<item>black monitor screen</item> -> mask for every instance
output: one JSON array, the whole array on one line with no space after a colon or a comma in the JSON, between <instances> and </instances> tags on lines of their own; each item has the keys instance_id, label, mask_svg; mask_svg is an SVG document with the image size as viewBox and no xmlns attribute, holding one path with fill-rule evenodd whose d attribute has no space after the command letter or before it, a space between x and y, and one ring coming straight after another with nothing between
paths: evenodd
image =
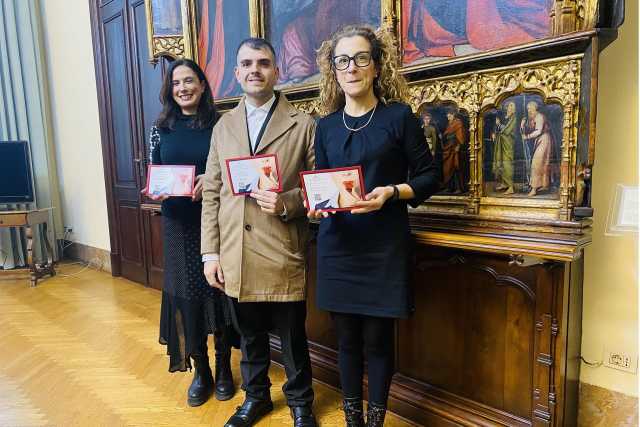
<instances>
[{"instance_id":1,"label":"black monitor screen","mask_svg":"<svg viewBox=\"0 0 640 427\"><path fill-rule=\"evenodd\" d=\"M0 141L0 204L33 202L33 189L32 185L28 146L26 141L10 142Z\"/></svg>"}]
</instances>

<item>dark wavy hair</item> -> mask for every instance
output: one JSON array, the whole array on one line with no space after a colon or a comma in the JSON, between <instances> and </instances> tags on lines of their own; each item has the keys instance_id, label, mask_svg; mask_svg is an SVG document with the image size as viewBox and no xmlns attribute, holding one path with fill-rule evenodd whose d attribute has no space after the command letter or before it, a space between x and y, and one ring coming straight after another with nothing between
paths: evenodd
<instances>
[{"instance_id":1,"label":"dark wavy hair","mask_svg":"<svg viewBox=\"0 0 640 427\"><path fill-rule=\"evenodd\" d=\"M193 128L200 129L211 127L215 124L219 116L214 104L213 96L208 82L204 73L201 69L194 61L187 59L177 59L170 63L165 75L159 98L163 108L155 124L159 128L166 130L173 130L176 120L181 114L181 108L174 100L172 91L174 87L172 83L174 70L179 66L185 66L193 70L200 81L204 83L204 91L201 96L195 117L191 125Z\"/></svg>"}]
</instances>

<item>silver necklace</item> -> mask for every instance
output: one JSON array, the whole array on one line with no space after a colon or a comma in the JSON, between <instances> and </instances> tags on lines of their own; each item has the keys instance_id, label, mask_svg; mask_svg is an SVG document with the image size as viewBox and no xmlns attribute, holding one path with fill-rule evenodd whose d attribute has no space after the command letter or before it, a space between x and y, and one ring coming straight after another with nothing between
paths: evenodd
<instances>
[{"instance_id":1,"label":"silver necklace","mask_svg":"<svg viewBox=\"0 0 640 427\"><path fill-rule=\"evenodd\" d=\"M370 122L371 121L377 107L378 103L376 103L369 118L365 124L357 128L352 128L347 125L345 117L345 109L343 108L342 116L344 125L348 130L353 131L358 131L366 127Z\"/></svg>"}]
</instances>

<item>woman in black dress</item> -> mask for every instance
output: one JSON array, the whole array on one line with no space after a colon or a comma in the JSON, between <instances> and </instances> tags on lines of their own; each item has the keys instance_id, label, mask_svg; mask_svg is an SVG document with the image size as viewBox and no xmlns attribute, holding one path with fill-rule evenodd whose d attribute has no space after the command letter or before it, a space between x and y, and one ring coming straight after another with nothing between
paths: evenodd
<instances>
[{"instance_id":1,"label":"woman in black dress","mask_svg":"<svg viewBox=\"0 0 640 427\"><path fill-rule=\"evenodd\" d=\"M309 217L321 220L318 238L317 304L320 308L331 312L336 328L339 344L339 367L347 426L363 426L362 406L363 348L368 362L369 403L367 413L367 426L383 426L393 367L393 319L407 317L412 309L408 272L410 240L407 205L417 206L438 190L441 172L439 162L433 161L419 122L409 106L398 101L405 98L407 83L396 69L397 59L396 50L389 34L383 31L375 32L370 28L349 26L339 31L321 46L317 57L321 71L320 104L326 106L329 114L319 121L316 132L315 148L317 169L335 168L360 165L363 170L366 195L350 212L339 212L331 215L310 210Z\"/></svg>"},{"instance_id":2,"label":"woman in black dress","mask_svg":"<svg viewBox=\"0 0 640 427\"><path fill-rule=\"evenodd\" d=\"M218 400L229 400L235 392L230 366L231 346L238 346L238 337L231 325L231 320L223 294L208 285L204 275L200 251L200 240L202 179L205 169L213 127L218 117L209 85L201 69L192 60L180 59L171 63L166 73L160 96L163 109L151 132L150 147L152 164L179 165L196 165L196 182L193 197L169 197L165 195L149 195L153 200L162 200L164 273L160 326L160 343L167 346L167 352L170 357L169 372L192 370L191 359L195 362L195 372L193 381L188 391L188 405L197 406L206 402L213 392ZM207 338L209 333L214 333L215 353L215 379L209 364Z\"/></svg>"}]
</instances>

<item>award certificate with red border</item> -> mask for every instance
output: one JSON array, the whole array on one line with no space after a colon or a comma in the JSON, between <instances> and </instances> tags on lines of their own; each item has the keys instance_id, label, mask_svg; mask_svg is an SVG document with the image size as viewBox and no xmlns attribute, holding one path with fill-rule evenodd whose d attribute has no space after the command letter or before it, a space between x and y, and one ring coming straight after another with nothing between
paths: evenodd
<instances>
[{"instance_id":1,"label":"award certificate with red border","mask_svg":"<svg viewBox=\"0 0 640 427\"><path fill-rule=\"evenodd\" d=\"M307 171L300 173L301 180L308 208L318 211L350 211L354 206L355 202L363 200L365 194L362 168L359 166Z\"/></svg>"},{"instance_id":2,"label":"award certificate with red border","mask_svg":"<svg viewBox=\"0 0 640 427\"><path fill-rule=\"evenodd\" d=\"M282 186L277 156L273 154L244 157L226 159L226 163L229 180L233 194L237 196L247 195L256 189L278 192L282 191Z\"/></svg>"},{"instance_id":3,"label":"award certificate with red border","mask_svg":"<svg viewBox=\"0 0 640 427\"><path fill-rule=\"evenodd\" d=\"M147 182L146 186L148 195L152 195L159 196L163 195L172 196L192 196L195 183L195 166L191 165L149 165L147 173Z\"/></svg>"}]
</instances>

